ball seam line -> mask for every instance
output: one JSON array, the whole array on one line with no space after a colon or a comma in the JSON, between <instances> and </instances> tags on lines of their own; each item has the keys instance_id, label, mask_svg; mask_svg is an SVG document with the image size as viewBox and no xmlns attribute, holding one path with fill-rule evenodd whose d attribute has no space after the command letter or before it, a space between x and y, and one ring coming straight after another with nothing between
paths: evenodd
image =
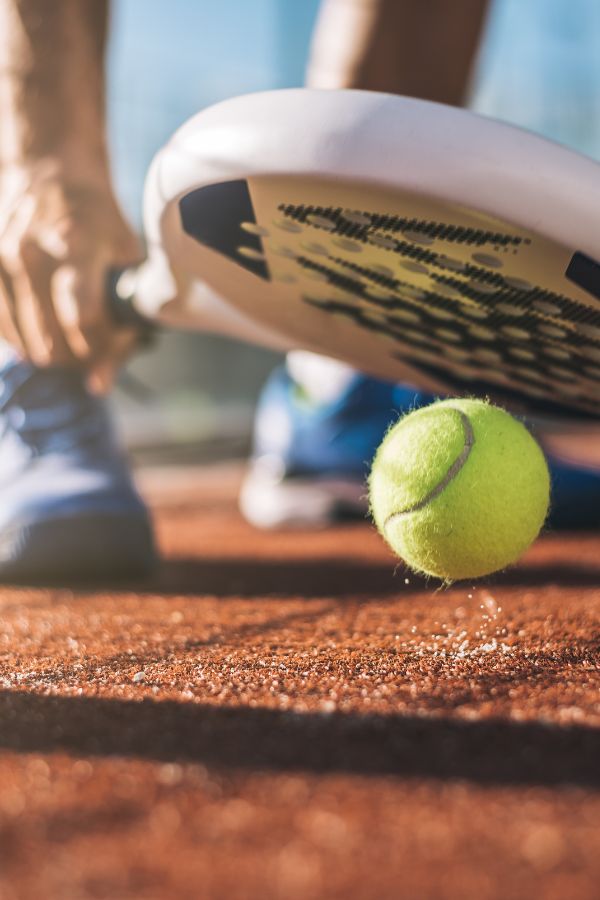
<instances>
[{"instance_id":1,"label":"ball seam line","mask_svg":"<svg viewBox=\"0 0 600 900\"><path fill-rule=\"evenodd\" d=\"M458 474L465 464L470 454L475 442L474 432L468 416L460 410L454 408L459 417L463 428L464 442L461 452L450 467L441 481L422 498L412 505L404 509L393 512L386 519L383 526L384 532L395 519L409 514L420 511L441 494L450 483Z\"/></svg>"}]
</instances>

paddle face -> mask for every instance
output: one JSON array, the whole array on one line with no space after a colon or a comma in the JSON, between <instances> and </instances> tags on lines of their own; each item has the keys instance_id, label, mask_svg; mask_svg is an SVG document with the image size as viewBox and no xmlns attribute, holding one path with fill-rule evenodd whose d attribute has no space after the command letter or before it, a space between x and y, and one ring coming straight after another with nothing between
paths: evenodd
<instances>
[{"instance_id":1,"label":"paddle face","mask_svg":"<svg viewBox=\"0 0 600 900\"><path fill-rule=\"evenodd\" d=\"M185 265L196 269L224 297L246 294L237 301L251 314L253 302L261 304L261 315L302 335L307 343L387 377L442 389L451 393L492 394L512 403L595 416L600 414L600 303L581 302L581 286L600 294L600 268L590 258L540 236L470 210L403 193L378 190L367 184L266 177L217 183L191 191L178 201L183 230L195 244Z\"/></svg>"},{"instance_id":2,"label":"paddle face","mask_svg":"<svg viewBox=\"0 0 600 900\"><path fill-rule=\"evenodd\" d=\"M600 165L528 133L448 107L361 91L283 91L240 98L203 112L184 127L155 160L147 185L146 228L150 248L166 261L182 287L174 300L145 302L141 291L139 309L160 320L168 306L170 323L187 327L230 329L230 323L210 322L208 293L244 320L277 333L286 348L301 347L341 358L374 375L440 393L492 396L516 409L600 419ZM203 285L201 303L189 284ZM152 289L161 278L145 279Z\"/></svg>"}]
</instances>

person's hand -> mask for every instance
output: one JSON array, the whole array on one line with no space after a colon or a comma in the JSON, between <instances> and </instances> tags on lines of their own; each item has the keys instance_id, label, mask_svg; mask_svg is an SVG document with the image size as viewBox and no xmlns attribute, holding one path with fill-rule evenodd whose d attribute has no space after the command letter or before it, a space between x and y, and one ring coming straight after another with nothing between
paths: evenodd
<instances>
[{"instance_id":1,"label":"person's hand","mask_svg":"<svg viewBox=\"0 0 600 900\"><path fill-rule=\"evenodd\" d=\"M77 366L87 370L91 389L105 390L110 386L119 363L126 357L136 340L135 332L116 327L111 322L106 303L106 275L110 268L130 265L141 260L141 250L138 241L120 212L107 176L79 178L48 160L33 165L5 170L0 173L0 335L37 366L66 365Z\"/></svg>"}]
</instances>

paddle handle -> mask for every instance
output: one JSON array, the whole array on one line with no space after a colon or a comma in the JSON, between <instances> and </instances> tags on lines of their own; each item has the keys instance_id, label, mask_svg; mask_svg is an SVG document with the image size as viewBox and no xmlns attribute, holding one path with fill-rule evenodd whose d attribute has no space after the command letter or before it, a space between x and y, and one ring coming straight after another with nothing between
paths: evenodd
<instances>
[{"instance_id":1,"label":"paddle handle","mask_svg":"<svg viewBox=\"0 0 600 900\"><path fill-rule=\"evenodd\" d=\"M118 326L137 329L141 345L153 342L158 330L157 324L140 313L134 303L135 297L134 286L136 281L135 276L135 270L129 269L112 269L108 272L106 281L107 303L110 317Z\"/></svg>"}]
</instances>

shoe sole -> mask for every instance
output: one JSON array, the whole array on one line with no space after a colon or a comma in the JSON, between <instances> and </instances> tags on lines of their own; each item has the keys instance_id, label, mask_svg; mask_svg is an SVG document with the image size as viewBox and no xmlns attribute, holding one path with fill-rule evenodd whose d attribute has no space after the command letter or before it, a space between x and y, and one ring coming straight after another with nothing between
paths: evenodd
<instances>
[{"instance_id":1,"label":"shoe sole","mask_svg":"<svg viewBox=\"0 0 600 900\"><path fill-rule=\"evenodd\" d=\"M250 471L241 488L239 499L239 508L246 520L255 527L267 530L291 528L323 528L338 522L352 520L364 520L368 512L367 490L364 482L340 478L304 479L300 478L275 480L257 469Z\"/></svg>"},{"instance_id":2,"label":"shoe sole","mask_svg":"<svg viewBox=\"0 0 600 900\"><path fill-rule=\"evenodd\" d=\"M107 581L139 577L149 574L157 563L151 524L145 516L128 516L107 514L56 519L25 525L0 533L0 582L31 584L82 581Z\"/></svg>"}]
</instances>

